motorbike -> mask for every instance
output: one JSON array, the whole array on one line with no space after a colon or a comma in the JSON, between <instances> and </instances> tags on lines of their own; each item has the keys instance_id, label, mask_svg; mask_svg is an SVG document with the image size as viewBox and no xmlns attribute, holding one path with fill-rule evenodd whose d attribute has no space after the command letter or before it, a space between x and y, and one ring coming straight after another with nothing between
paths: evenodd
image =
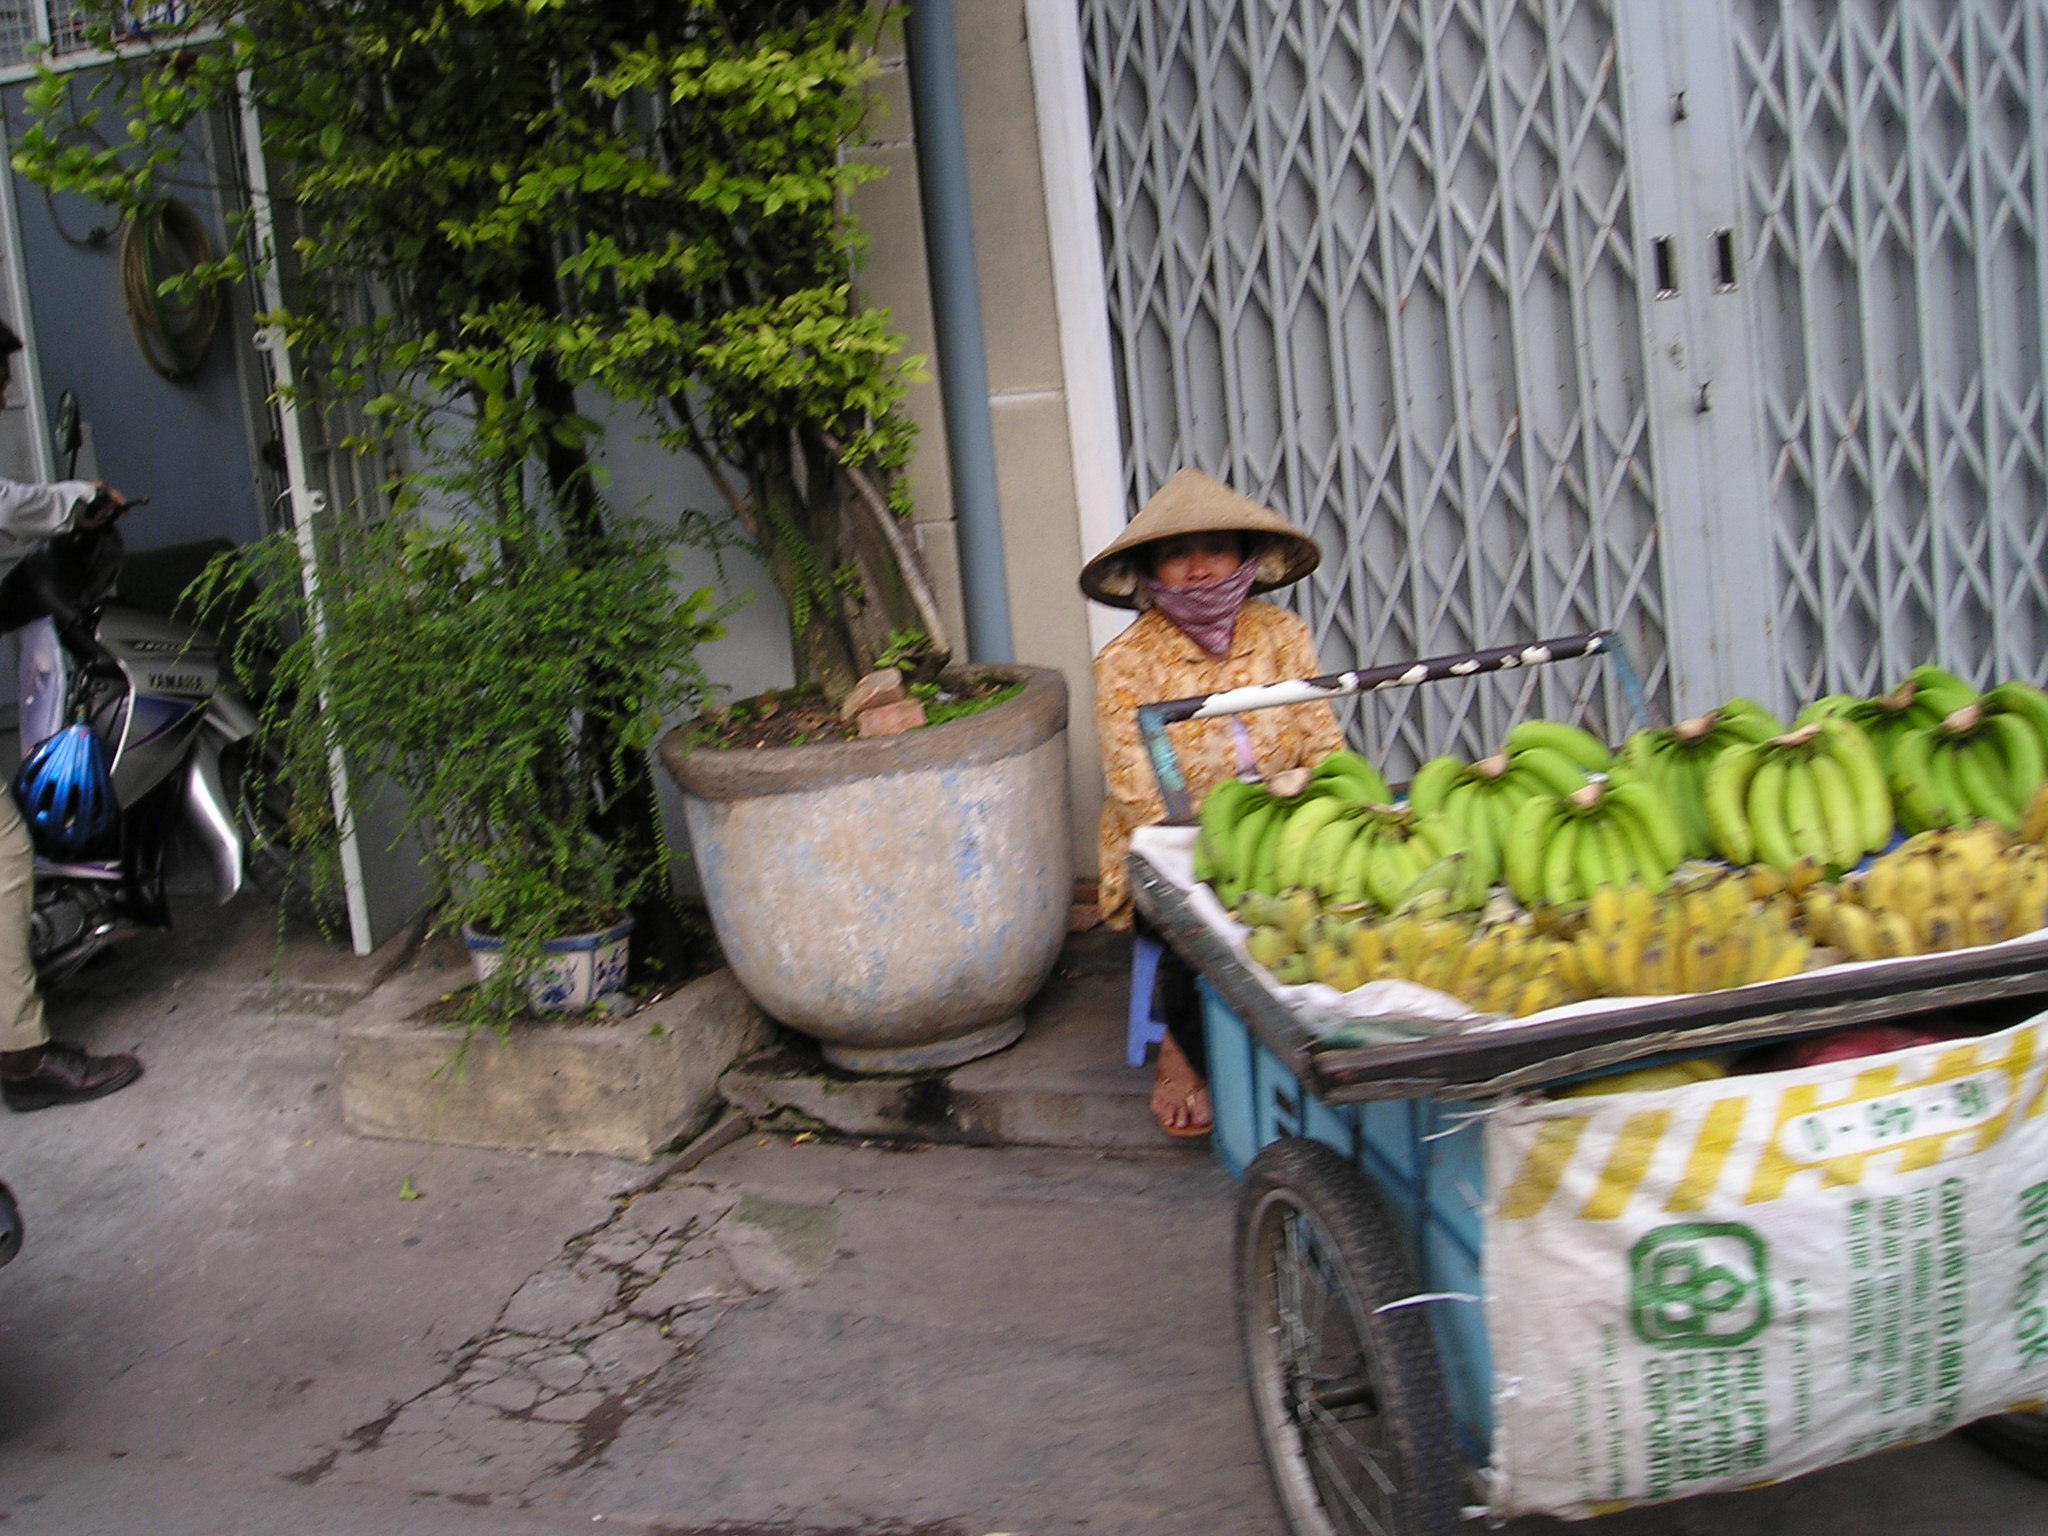
<instances>
[{"instance_id":1,"label":"motorbike","mask_svg":"<svg viewBox=\"0 0 2048 1536\"><path fill-rule=\"evenodd\" d=\"M31 951L40 978L47 982L73 974L111 941L124 919L155 927L169 922L164 876L167 846L182 823L207 855L219 901L230 900L252 879L275 897L301 876L289 851L286 810L256 768L258 713L230 678L219 641L194 625L122 606L111 599L125 551L115 518L41 542L0 580L0 628L17 631L21 650L21 728L24 753L72 725L84 724L99 745L117 814L96 847L52 849L33 816L24 815L37 848Z\"/></svg>"}]
</instances>

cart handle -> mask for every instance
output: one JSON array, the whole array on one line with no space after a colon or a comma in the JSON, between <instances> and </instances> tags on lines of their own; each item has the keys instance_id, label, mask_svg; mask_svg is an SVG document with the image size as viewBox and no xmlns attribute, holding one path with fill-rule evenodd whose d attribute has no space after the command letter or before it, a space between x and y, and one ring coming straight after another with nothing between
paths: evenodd
<instances>
[{"instance_id":1,"label":"cart handle","mask_svg":"<svg viewBox=\"0 0 2048 1536\"><path fill-rule=\"evenodd\" d=\"M1274 706L1321 701L1450 678L1461 678L1601 654L1609 657L1633 714L1640 720L1647 719L1640 683L1616 632L1602 631L1296 680L1231 689L1208 695L1141 705L1136 712L1138 728L1170 822L1187 823L1194 815L1178 759L1167 737L1168 725L1188 720L1219 718Z\"/></svg>"}]
</instances>

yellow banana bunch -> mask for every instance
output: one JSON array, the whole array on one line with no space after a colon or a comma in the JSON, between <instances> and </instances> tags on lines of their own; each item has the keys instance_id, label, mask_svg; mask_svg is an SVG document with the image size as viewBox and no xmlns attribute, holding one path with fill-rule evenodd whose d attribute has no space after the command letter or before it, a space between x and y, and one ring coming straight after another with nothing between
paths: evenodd
<instances>
[{"instance_id":1,"label":"yellow banana bunch","mask_svg":"<svg viewBox=\"0 0 2048 1536\"><path fill-rule=\"evenodd\" d=\"M1838 888L1809 891L1803 904L1807 929L1817 939L1859 960L1938 952L1987 944L2048 926L2048 846L2009 838L1994 822L1982 821L1959 827L1922 831L1874 862L1866 873Z\"/></svg>"},{"instance_id":2,"label":"yellow banana bunch","mask_svg":"<svg viewBox=\"0 0 2048 1536\"><path fill-rule=\"evenodd\" d=\"M1759 901L1742 875L1729 875L1654 894L1639 888L1598 897L1588 904L1584 927L1572 941L1564 974L1589 988L1588 995L1646 996L1715 991L1798 973L1805 965L1812 945L1794 930L1786 903L1776 895Z\"/></svg>"},{"instance_id":3,"label":"yellow banana bunch","mask_svg":"<svg viewBox=\"0 0 2048 1536\"><path fill-rule=\"evenodd\" d=\"M1470 946L1474 925L1467 919L1406 914L1379 923L1383 959L1369 980L1403 979L1438 990L1445 990L1462 951Z\"/></svg>"},{"instance_id":4,"label":"yellow banana bunch","mask_svg":"<svg viewBox=\"0 0 2048 1536\"><path fill-rule=\"evenodd\" d=\"M2023 812L2017 836L2024 842L2038 844L2048 841L2048 782L2034 791Z\"/></svg>"},{"instance_id":5,"label":"yellow banana bunch","mask_svg":"<svg viewBox=\"0 0 2048 1536\"><path fill-rule=\"evenodd\" d=\"M2008 937L2037 931L2048 924L2048 850L2037 843L2015 845L2010 856L2015 867L2009 888L2007 901Z\"/></svg>"},{"instance_id":6,"label":"yellow banana bunch","mask_svg":"<svg viewBox=\"0 0 2048 1536\"><path fill-rule=\"evenodd\" d=\"M1456 996L1477 1011L1521 1016L1594 994L1570 986L1564 961L1567 946L1525 920L1481 926L1468 916L1405 912L1376 921L1328 910L1308 923L1297 940L1276 923L1254 929L1247 950L1279 980L1318 981L1344 992L1374 981L1402 979Z\"/></svg>"},{"instance_id":7,"label":"yellow banana bunch","mask_svg":"<svg viewBox=\"0 0 2048 1536\"><path fill-rule=\"evenodd\" d=\"M1251 959L1278 977L1283 963L1302 959L1301 951L1294 939L1277 926L1264 926L1253 929L1246 939L1246 950Z\"/></svg>"}]
</instances>

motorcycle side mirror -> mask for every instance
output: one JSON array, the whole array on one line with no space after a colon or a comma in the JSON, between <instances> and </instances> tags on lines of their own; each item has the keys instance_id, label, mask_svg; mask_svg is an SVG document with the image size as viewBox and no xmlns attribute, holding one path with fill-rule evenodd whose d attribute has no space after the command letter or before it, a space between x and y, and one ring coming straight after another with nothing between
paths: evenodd
<instances>
[{"instance_id":1,"label":"motorcycle side mirror","mask_svg":"<svg viewBox=\"0 0 2048 1536\"><path fill-rule=\"evenodd\" d=\"M67 457L67 477L75 472L77 456L83 443L83 430L78 398L73 390L67 388L60 393L52 433L58 452Z\"/></svg>"}]
</instances>

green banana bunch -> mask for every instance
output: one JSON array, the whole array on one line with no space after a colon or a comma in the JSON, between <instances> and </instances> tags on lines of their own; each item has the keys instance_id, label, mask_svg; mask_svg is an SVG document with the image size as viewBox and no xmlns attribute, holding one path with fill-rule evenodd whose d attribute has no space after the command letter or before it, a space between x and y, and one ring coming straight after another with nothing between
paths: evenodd
<instances>
[{"instance_id":1,"label":"green banana bunch","mask_svg":"<svg viewBox=\"0 0 2048 1536\"><path fill-rule=\"evenodd\" d=\"M1259 783L1230 778L1215 786L1201 804L1194 855L1196 877L1210 884L1226 906L1235 907L1246 892L1274 894L1300 886L1329 894L1334 887L1337 867L1359 826L1362 807L1385 804L1391 798L1383 779L1360 755L1343 749L1326 757L1310 771L1300 794L1282 798Z\"/></svg>"},{"instance_id":2,"label":"green banana bunch","mask_svg":"<svg viewBox=\"0 0 2048 1536\"><path fill-rule=\"evenodd\" d=\"M1638 730L1623 745L1616 771L1643 779L1661 794L1677 816L1686 858L1709 858L1715 853L1715 842L1704 811L1705 778L1717 757L1730 746L1767 740L1784 729L1759 703L1737 697L1705 715L1663 729Z\"/></svg>"},{"instance_id":3,"label":"green banana bunch","mask_svg":"<svg viewBox=\"0 0 2048 1536\"><path fill-rule=\"evenodd\" d=\"M1861 729L1872 744L1887 775L1891 773L1897 739L1902 731L1935 723L1941 716L1930 714L1933 699L1967 702L1975 696L1959 679L1935 669L1923 669L1929 691L1924 698L1918 674L1903 681L1891 691L1868 699L1848 694L1827 695L1808 704L1793 721L1795 731L1828 717L1842 716Z\"/></svg>"},{"instance_id":4,"label":"green banana bunch","mask_svg":"<svg viewBox=\"0 0 2048 1536\"><path fill-rule=\"evenodd\" d=\"M1983 705L1993 717L2006 716L2024 722L2041 748L2042 762L2048 766L2048 693L2016 680L1998 683L1983 696ZM2001 739L2007 759L2023 771L2032 763L2027 745L2006 725ZM2042 782L2048 782L2048 771L2036 781L2020 799L2023 811ZM2027 775L2022 771L2015 773L2011 787L2017 795Z\"/></svg>"},{"instance_id":5,"label":"green banana bunch","mask_svg":"<svg viewBox=\"0 0 2048 1536\"><path fill-rule=\"evenodd\" d=\"M1734 864L1762 863L1784 875L1804 861L1833 877L1845 872L1890 841L1895 819L1893 796L1874 745L1845 711L1817 713L1806 725L1760 742L1742 743L1724 752L1708 770L1700 799L1716 851Z\"/></svg>"},{"instance_id":6,"label":"green banana bunch","mask_svg":"<svg viewBox=\"0 0 2048 1536\"><path fill-rule=\"evenodd\" d=\"M1903 731L1896 742L1891 782L1899 803L1902 823L1910 833L1957 825L1976 820L1995 821L2009 831L2016 831L2036 790L2048 779L2048 751L2026 715L1973 702L1956 709L1937 722Z\"/></svg>"},{"instance_id":7,"label":"green banana bunch","mask_svg":"<svg viewBox=\"0 0 2048 1536\"><path fill-rule=\"evenodd\" d=\"M1938 724L1961 709L1979 703L1979 695L1974 688L1950 671L1930 664L1913 668L1906 680L1894 694L1912 689L1907 711L1911 724L1924 729Z\"/></svg>"},{"instance_id":8,"label":"green banana bunch","mask_svg":"<svg viewBox=\"0 0 2048 1536\"><path fill-rule=\"evenodd\" d=\"M1469 765L1457 764L1457 774L1425 764L1410 787L1409 808L1423 815L1440 815L1452 823L1485 873L1489 885L1499 879L1501 850L1516 809L1531 795L1542 792L1541 782L1528 774L1511 771L1509 757L1500 753Z\"/></svg>"},{"instance_id":9,"label":"green banana bunch","mask_svg":"<svg viewBox=\"0 0 2048 1536\"><path fill-rule=\"evenodd\" d=\"M1249 883L1249 873L1262 840L1279 813L1280 803L1258 784L1231 777L1212 787L1198 811L1198 832L1194 849L1194 873L1197 879L1210 884L1226 907L1234 907Z\"/></svg>"},{"instance_id":10,"label":"green banana bunch","mask_svg":"<svg viewBox=\"0 0 2048 1536\"><path fill-rule=\"evenodd\" d=\"M1499 880L1504 862L1504 851L1517 813L1532 798L1561 798L1587 786L1590 774L1606 772L1613 757L1598 740L1580 728L1557 722L1534 720L1519 723L1509 733L1505 752L1468 765L1454 757L1432 758L1418 769L1408 789L1408 807L1419 814L1445 817L1461 837L1477 877L1490 886Z\"/></svg>"},{"instance_id":11,"label":"green banana bunch","mask_svg":"<svg viewBox=\"0 0 2048 1536\"><path fill-rule=\"evenodd\" d=\"M1363 757L1348 749L1339 749L1320 760L1310 772L1308 785L1302 793L1307 796L1329 794L1356 805L1383 805L1392 803L1392 794L1383 776Z\"/></svg>"},{"instance_id":12,"label":"green banana bunch","mask_svg":"<svg viewBox=\"0 0 2048 1536\"><path fill-rule=\"evenodd\" d=\"M1600 889L1640 884L1654 890L1663 888L1684 856L1683 834L1674 810L1653 785L1637 776L1591 781L1564 796L1534 796L1519 809L1503 852L1503 871L1510 891L1524 907L1559 906L1588 900Z\"/></svg>"},{"instance_id":13,"label":"green banana bunch","mask_svg":"<svg viewBox=\"0 0 2048 1536\"><path fill-rule=\"evenodd\" d=\"M1394 913L1420 900L1438 911L1468 911L1483 905L1493 878L1446 817L1390 807L1369 807L1359 812L1357 832L1336 869L1332 885L1324 893L1338 905L1370 904L1385 913Z\"/></svg>"},{"instance_id":14,"label":"green banana bunch","mask_svg":"<svg viewBox=\"0 0 2048 1536\"><path fill-rule=\"evenodd\" d=\"M1511 761L1533 749L1542 748L1558 753L1579 767L1583 774L1604 773L1613 765L1612 755L1605 746L1589 733L1578 727L1559 722L1531 719L1519 723L1509 731L1505 748Z\"/></svg>"},{"instance_id":15,"label":"green banana bunch","mask_svg":"<svg viewBox=\"0 0 2048 1536\"><path fill-rule=\"evenodd\" d=\"M1408 787L1406 807L1419 816L1443 817L1457 834L1475 868L1474 877L1489 888L1499 881L1501 846L1510 819L1527 792L1506 783L1508 758L1501 754L1469 765L1452 755L1434 758L1421 765Z\"/></svg>"}]
</instances>

